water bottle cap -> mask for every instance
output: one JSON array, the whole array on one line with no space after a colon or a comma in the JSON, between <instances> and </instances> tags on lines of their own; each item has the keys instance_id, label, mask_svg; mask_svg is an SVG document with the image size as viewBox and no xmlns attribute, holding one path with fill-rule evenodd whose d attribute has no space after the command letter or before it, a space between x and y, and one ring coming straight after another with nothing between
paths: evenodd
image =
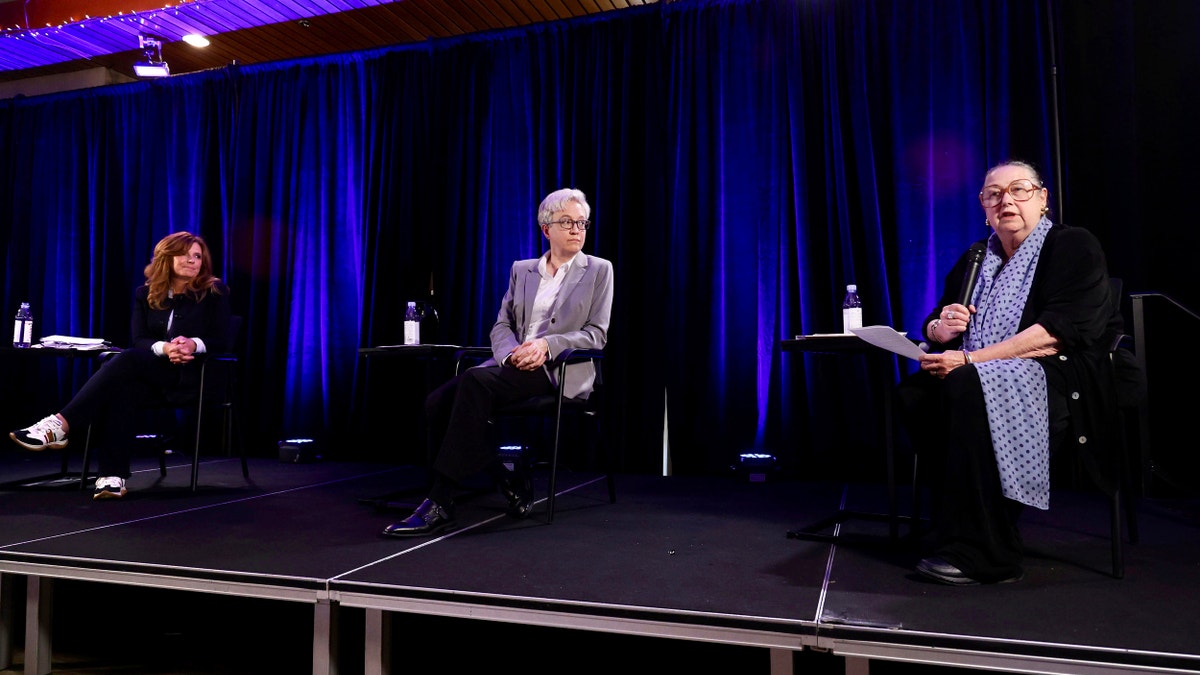
<instances>
[{"instance_id":1,"label":"water bottle cap","mask_svg":"<svg viewBox=\"0 0 1200 675\"><path fill-rule=\"evenodd\" d=\"M408 307L415 307L415 301L408 301L407 304Z\"/></svg>"},{"instance_id":2,"label":"water bottle cap","mask_svg":"<svg viewBox=\"0 0 1200 675\"><path fill-rule=\"evenodd\" d=\"M856 292L857 288L856 284L848 284L845 289L849 292Z\"/></svg>"}]
</instances>

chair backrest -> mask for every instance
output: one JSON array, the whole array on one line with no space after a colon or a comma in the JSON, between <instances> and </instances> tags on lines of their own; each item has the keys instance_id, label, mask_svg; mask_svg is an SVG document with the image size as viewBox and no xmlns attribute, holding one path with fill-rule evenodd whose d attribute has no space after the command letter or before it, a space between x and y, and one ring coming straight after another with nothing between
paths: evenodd
<instances>
[{"instance_id":1,"label":"chair backrest","mask_svg":"<svg viewBox=\"0 0 1200 675\"><path fill-rule=\"evenodd\" d=\"M1111 351L1111 355L1115 373L1118 405L1123 408L1135 407L1139 405L1146 393L1146 376L1133 350L1138 348L1125 330L1122 319L1123 279L1110 277L1110 307L1114 316L1113 323L1120 319L1118 330L1122 331L1114 339Z\"/></svg>"}]
</instances>

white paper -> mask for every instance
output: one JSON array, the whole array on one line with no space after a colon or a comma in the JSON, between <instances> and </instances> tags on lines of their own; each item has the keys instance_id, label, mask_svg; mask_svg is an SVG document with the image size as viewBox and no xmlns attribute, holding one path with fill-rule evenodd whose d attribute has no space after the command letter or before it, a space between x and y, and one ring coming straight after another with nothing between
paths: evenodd
<instances>
[{"instance_id":1,"label":"white paper","mask_svg":"<svg viewBox=\"0 0 1200 675\"><path fill-rule=\"evenodd\" d=\"M418 344L398 344L380 345L373 348L378 349L401 350L407 349L424 348L462 349L462 347L458 345L446 344L422 343Z\"/></svg>"},{"instance_id":2,"label":"white paper","mask_svg":"<svg viewBox=\"0 0 1200 675\"><path fill-rule=\"evenodd\" d=\"M861 339L875 346L914 360L919 360L924 353L920 348L901 333L888 326L878 325L852 329L852 333Z\"/></svg>"},{"instance_id":3,"label":"white paper","mask_svg":"<svg viewBox=\"0 0 1200 675\"><path fill-rule=\"evenodd\" d=\"M107 344L103 339L97 338L87 338L57 335L52 335L41 338L39 342L42 347L59 349L92 350L99 350L107 348Z\"/></svg>"},{"instance_id":4,"label":"white paper","mask_svg":"<svg viewBox=\"0 0 1200 675\"><path fill-rule=\"evenodd\" d=\"M55 335L43 337L40 341L45 342L51 342L63 344L80 345L94 345L103 344L105 340L97 338L87 338Z\"/></svg>"}]
</instances>

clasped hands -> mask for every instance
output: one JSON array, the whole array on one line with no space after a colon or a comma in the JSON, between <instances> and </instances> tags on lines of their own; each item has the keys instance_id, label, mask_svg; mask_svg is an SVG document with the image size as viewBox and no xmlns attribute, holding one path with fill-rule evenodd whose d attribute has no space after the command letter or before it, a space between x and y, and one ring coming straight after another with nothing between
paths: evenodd
<instances>
[{"instance_id":1,"label":"clasped hands","mask_svg":"<svg viewBox=\"0 0 1200 675\"><path fill-rule=\"evenodd\" d=\"M953 303L944 307L938 318L931 323L929 329L929 337L940 343L950 342L965 332L971 315L976 311L974 306L967 306L957 303ZM945 378L953 369L968 364L966 353L962 350L950 350L945 352L924 354L920 358L920 368L939 378Z\"/></svg>"},{"instance_id":2,"label":"clasped hands","mask_svg":"<svg viewBox=\"0 0 1200 675\"><path fill-rule=\"evenodd\" d=\"M510 353L507 363L520 370L532 370L542 367L547 360L549 349L548 341L542 338L527 341L519 346Z\"/></svg>"},{"instance_id":3,"label":"clasped hands","mask_svg":"<svg viewBox=\"0 0 1200 675\"><path fill-rule=\"evenodd\" d=\"M179 336L164 344L163 348L163 352L172 364L183 364L191 361L195 358L196 342L190 338Z\"/></svg>"}]
</instances>

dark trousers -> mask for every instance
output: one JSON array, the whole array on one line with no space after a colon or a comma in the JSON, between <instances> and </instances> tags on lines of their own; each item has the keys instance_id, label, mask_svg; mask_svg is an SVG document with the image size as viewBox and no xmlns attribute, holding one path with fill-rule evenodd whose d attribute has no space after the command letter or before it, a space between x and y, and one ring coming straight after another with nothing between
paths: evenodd
<instances>
[{"instance_id":1,"label":"dark trousers","mask_svg":"<svg viewBox=\"0 0 1200 675\"><path fill-rule=\"evenodd\" d=\"M921 370L907 377L898 388L899 405L912 445L930 489L936 553L971 577L984 582L1010 578L1020 573L1023 548L1016 522L1024 506L1003 496L985 405L981 382L974 366L964 366L953 370L942 380ZM1048 380L1052 448L1067 427L1066 400L1058 383Z\"/></svg>"},{"instance_id":2,"label":"dark trousers","mask_svg":"<svg viewBox=\"0 0 1200 675\"><path fill-rule=\"evenodd\" d=\"M554 393L554 388L544 370L525 371L510 367L493 366L470 368L433 391L427 398L425 406L428 435L428 450L435 475L432 499L443 504L449 499L447 492L451 484L456 486L473 475L497 465L496 449L488 444L488 426L490 417L497 408L533 397Z\"/></svg>"},{"instance_id":3,"label":"dark trousers","mask_svg":"<svg viewBox=\"0 0 1200 675\"><path fill-rule=\"evenodd\" d=\"M135 433L133 428L137 411L164 400L169 392L183 390L195 379L199 364L176 365L146 349L129 349L107 359L59 412L67 421L74 441L81 441L88 425L93 424L91 446L98 461L98 475L129 477L131 447Z\"/></svg>"}]
</instances>

